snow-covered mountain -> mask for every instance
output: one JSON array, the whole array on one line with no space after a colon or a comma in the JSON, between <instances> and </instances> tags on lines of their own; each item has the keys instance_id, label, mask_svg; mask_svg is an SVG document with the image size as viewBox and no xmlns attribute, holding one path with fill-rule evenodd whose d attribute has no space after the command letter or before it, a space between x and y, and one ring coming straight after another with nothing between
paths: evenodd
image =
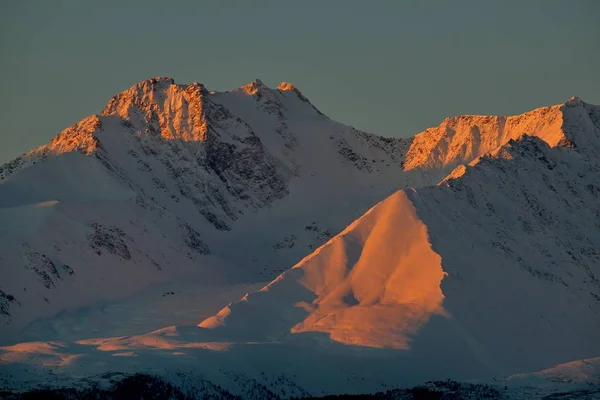
<instances>
[{"instance_id":1,"label":"snow-covered mountain","mask_svg":"<svg viewBox=\"0 0 600 400\"><path fill-rule=\"evenodd\" d=\"M271 89L258 80L229 92L209 92L202 84L178 85L169 77L141 82L110 100L101 115L92 115L57 135L51 142L0 167L0 344L13 343L63 310L88 309L119 298L129 298L159 282L169 282L170 287L229 287L274 280L262 289L222 309L196 309L200 327L173 327L143 335L78 341L76 346L98 346L98 352L159 348L178 349L173 356L190 351L225 350L237 346L231 357L246 357L277 343L292 354L288 373L302 375L305 383L315 375L306 371L306 359L329 347L338 355L319 367L323 373L346 360L353 348L373 348L371 363L351 366L337 378L367 374L363 388L399 381L395 375L382 372L381 356L412 368L411 379L423 379L450 372L459 378L529 371L580 358L598 356L600 293L598 264L600 260L600 163L600 109L574 98L565 103L512 117L461 116L444 120L441 125L407 139L390 139L362 132L328 119L288 82ZM45 344L2 349L1 361L22 360L14 353L53 354ZM103 336L101 326L92 336Z\"/></svg>"},{"instance_id":2,"label":"snow-covered mountain","mask_svg":"<svg viewBox=\"0 0 600 400\"><path fill-rule=\"evenodd\" d=\"M153 282L168 281L178 276L195 275L203 284L219 282L256 282L268 280L331 237L374 202L402 184L398 177L409 140L389 139L361 132L326 118L292 85L284 83L274 90L257 81L226 93L209 92L201 84L177 85L169 77L143 81L111 99L101 115L92 115L60 133L49 143L0 167L0 249L0 267L3 323L17 329L36 318L53 315L60 310L127 295ZM3 342L9 331L2 330Z\"/></svg>"},{"instance_id":3,"label":"snow-covered mountain","mask_svg":"<svg viewBox=\"0 0 600 400\"><path fill-rule=\"evenodd\" d=\"M399 191L378 204L334 238L256 293L248 295L200 323L200 327L214 331L214 335L238 342L292 341L297 334L323 332L333 341L346 344L407 350L411 360L425 360L435 353L436 363L452 366L448 373L456 373L463 368L469 371L466 375L511 373L534 370L600 353L600 211L600 161L600 108L574 99L560 107L562 137L548 140L555 148L536 136L523 135L455 170L437 185ZM456 349L462 349L461 362L456 361ZM413 371L432 365L414 365Z\"/></svg>"},{"instance_id":4,"label":"snow-covered mountain","mask_svg":"<svg viewBox=\"0 0 600 400\"><path fill-rule=\"evenodd\" d=\"M57 135L51 142L0 167L0 211L2 239L0 261L3 324L10 324L1 339L37 318L50 316L62 310L127 295L152 283L193 275L203 283L245 283L269 280L333 236L378 201L400 188L435 184L459 163L467 162L526 131L554 145L566 140L562 128L563 105L538 109L522 116L505 118L468 116L445 120L439 128L430 129L410 139L390 139L362 132L328 119L288 82L271 89L258 80L229 92L209 92L202 84L178 85L170 77L146 80L113 97L100 115L92 115Z\"/></svg>"}]
</instances>

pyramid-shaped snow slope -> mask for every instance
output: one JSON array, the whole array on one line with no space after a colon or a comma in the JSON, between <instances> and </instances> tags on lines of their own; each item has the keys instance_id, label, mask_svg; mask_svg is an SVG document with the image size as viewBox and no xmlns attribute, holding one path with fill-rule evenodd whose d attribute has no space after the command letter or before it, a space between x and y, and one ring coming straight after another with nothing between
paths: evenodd
<instances>
[{"instance_id":1,"label":"pyramid-shaped snow slope","mask_svg":"<svg viewBox=\"0 0 600 400\"><path fill-rule=\"evenodd\" d=\"M333 342L372 347L389 347L405 351L407 357L420 362L434 358L436 364L447 365L447 377L456 369L468 368L473 376L486 373L506 373L531 370L600 353L600 180L600 108L576 100L564 106L562 128L566 139L553 148L539 138L525 135L478 159L469 166L461 166L437 186L399 191L375 206L341 233L258 292L247 296L200 323L200 327L213 331L216 336L240 342L293 341L304 335L326 334Z\"/></svg>"},{"instance_id":2,"label":"pyramid-shaped snow slope","mask_svg":"<svg viewBox=\"0 0 600 400\"><path fill-rule=\"evenodd\" d=\"M225 329L227 337L235 331L244 341L280 339L288 333L295 333L316 331L329 333L334 340L349 344L406 348L409 334L415 332L435 313L443 313L442 305L443 297L440 284L444 276L439 255L432 250L425 224L417 217L415 209L404 191L399 191L374 207L337 236L257 293L227 307L217 315L201 322L202 328Z\"/></svg>"}]
</instances>

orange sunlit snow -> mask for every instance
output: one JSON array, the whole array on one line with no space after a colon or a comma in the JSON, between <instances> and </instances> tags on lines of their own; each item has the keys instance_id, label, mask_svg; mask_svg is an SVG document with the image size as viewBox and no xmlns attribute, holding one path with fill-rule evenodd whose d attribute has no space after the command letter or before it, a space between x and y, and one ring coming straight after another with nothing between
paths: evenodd
<instances>
[{"instance_id":1,"label":"orange sunlit snow","mask_svg":"<svg viewBox=\"0 0 600 400\"><path fill-rule=\"evenodd\" d=\"M444 276L440 256L431 249L426 227L418 218L414 208L404 192L398 192L377 206L342 234L343 238L331 242L321 250L321 256L310 259L300 266L304 270L303 285L318 296L312 303L303 305L311 312L305 320L292 328L292 332L320 331L329 333L334 340L345 343L377 347L408 348L409 336L417 331L433 313L442 313L443 294L439 285Z\"/></svg>"}]
</instances>

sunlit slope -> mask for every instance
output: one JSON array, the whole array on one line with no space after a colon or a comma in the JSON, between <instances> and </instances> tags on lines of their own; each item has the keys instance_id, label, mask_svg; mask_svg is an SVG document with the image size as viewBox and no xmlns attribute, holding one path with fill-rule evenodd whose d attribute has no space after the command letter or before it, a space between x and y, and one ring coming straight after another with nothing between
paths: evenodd
<instances>
[{"instance_id":1,"label":"sunlit slope","mask_svg":"<svg viewBox=\"0 0 600 400\"><path fill-rule=\"evenodd\" d=\"M427 129L415 136L407 153L404 167L407 171L415 168L436 169L454 166L460 163L466 163L505 144L512 139L516 139L524 133L538 137L552 147L566 144L569 140L569 133L565 128L567 111L574 106L582 106L582 102L578 97L573 97L564 104L542 107L519 115L507 116L465 115L447 118L438 126Z\"/></svg>"},{"instance_id":2,"label":"sunlit slope","mask_svg":"<svg viewBox=\"0 0 600 400\"><path fill-rule=\"evenodd\" d=\"M442 302L444 297L439 285L444 276L440 256L431 249L426 226L420 221L412 204L401 190L374 207L344 231L259 292L227 307L216 316L203 321L199 326L207 328L225 328L227 332L237 330L258 338L262 335L273 338L278 335L272 328L284 329L292 333L313 332L325 332L335 341L349 344L378 347L408 348L409 338L435 313L443 313ZM256 316L265 323L254 323L248 313Z\"/></svg>"}]
</instances>

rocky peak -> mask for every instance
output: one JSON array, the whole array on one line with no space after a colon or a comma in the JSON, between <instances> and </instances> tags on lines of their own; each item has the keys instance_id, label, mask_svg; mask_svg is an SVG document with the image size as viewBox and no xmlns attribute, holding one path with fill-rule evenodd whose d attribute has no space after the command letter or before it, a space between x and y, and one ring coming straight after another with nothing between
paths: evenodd
<instances>
[{"instance_id":1,"label":"rocky peak","mask_svg":"<svg viewBox=\"0 0 600 400\"><path fill-rule=\"evenodd\" d=\"M151 78L140 82L134 85L128 89L129 91L133 90L137 90L143 92L159 91L164 90L170 86L175 84L175 80L171 77L154 77L156 78Z\"/></svg>"},{"instance_id":2,"label":"rocky peak","mask_svg":"<svg viewBox=\"0 0 600 400\"><path fill-rule=\"evenodd\" d=\"M296 86L288 82L282 82L278 85L277 90L281 92L292 92L296 94L301 100L305 102L310 103L308 99L304 96Z\"/></svg>"},{"instance_id":3,"label":"rocky peak","mask_svg":"<svg viewBox=\"0 0 600 400\"><path fill-rule=\"evenodd\" d=\"M139 83L112 98L102 112L102 116L117 115L145 132L157 134L167 140L178 139L185 141L202 141L206 139L207 129L206 114L207 102L210 108L210 94L204 85L196 82L190 86L176 85L172 78L154 78Z\"/></svg>"},{"instance_id":4,"label":"rocky peak","mask_svg":"<svg viewBox=\"0 0 600 400\"><path fill-rule=\"evenodd\" d=\"M294 85L288 82L282 82L278 85L277 89L281 91L298 91L297 87Z\"/></svg>"},{"instance_id":5,"label":"rocky peak","mask_svg":"<svg viewBox=\"0 0 600 400\"><path fill-rule=\"evenodd\" d=\"M292 92L302 101L308 104L320 115L324 116L324 114L313 105L301 92L294 84L287 82L282 82L278 85L277 90L280 92L285 94L285 92Z\"/></svg>"},{"instance_id":6,"label":"rocky peak","mask_svg":"<svg viewBox=\"0 0 600 400\"><path fill-rule=\"evenodd\" d=\"M88 155L95 151L100 145L95 133L102 129L102 123L97 115L92 115L80 121L76 124L64 130L53 138L51 142L46 147L49 151L57 153L64 153L74 151L78 151L84 154Z\"/></svg>"},{"instance_id":7,"label":"rocky peak","mask_svg":"<svg viewBox=\"0 0 600 400\"><path fill-rule=\"evenodd\" d=\"M279 92L270 88L258 79L255 80L239 88L234 90L234 92L241 92L253 98L257 103L258 109L273 115L277 115L280 119L284 119L284 111L287 109L281 100L281 96Z\"/></svg>"},{"instance_id":8,"label":"rocky peak","mask_svg":"<svg viewBox=\"0 0 600 400\"><path fill-rule=\"evenodd\" d=\"M571 97L568 101L561 106L563 125L563 129L565 133L565 139L559 144L570 147L578 147L587 148L587 156L596 157L600 154L598 150L600 143L600 107L592 104L586 103L577 97Z\"/></svg>"},{"instance_id":9,"label":"rocky peak","mask_svg":"<svg viewBox=\"0 0 600 400\"><path fill-rule=\"evenodd\" d=\"M199 89L201 93L205 95L210 93L203 83L195 82L188 86L188 90L191 88L197 88Z\"/></svg>"},{"instance_id":10,"label":"rocky peak","mask_svg":"<svg viewBox=\"0 0 600 400\"><path fill-rule=\"evenodd\" d=\"M576 96L573 96L569 98L569 99L565 104L566 107L576 107L584 104L584 103L580 98Z\"/></svg>"},{"instance_id":11,"label":"rocky peak","mask_svg":"<svg viewBox=\"0 0 600 400\"><path fill-rule=\"evenodd\" d=\"M464 115L445 119L438 127L428 129L416 135L407 153L405 169L413 169L418 167L433 168L447 167L451 168L461 163L466 163L505 144L511 139L516 139L524 133L538 137L551 146L558 146L565 142L566 135L562 125L564 120L561 105L544 107L519 115L507 117L497 116Z\"/></svg>"},{"instance_id":12,"label":"rocky peak","mask_svg":"<svg viewBox=\"0 0 600 400\"><path fill-rule=\"evenodd\" d=\"M51 142L43 146L37 148L15 159L10 162L0 166L0 181L3 180L19 170L37 163L43 160L49 156L72 152L79 152L86 155L94 153L102 147L96 135L96 133L102 130L102 123L100 119L97 115L92 115L67 128L54 137Z\"/></svg>"},{"instance_id":13,"label":"rocky peak","mask_svg":"<svg viewBox=\"0 0 600 400\"><path fill-rule=\"evenodd\" d=\"M259 79L255 79L255 80L247 84L242 86L240 89L248 94L253 95L258 94L266 89L270 89Z\"/></svg>"},{"instance_id":14,"label":"rocky peak","mask_svg":"<svg viewBox=\"0 0 600 400\"><path fill-rule=\"evenodd\" d=\"M175 82L173 78L171 77L157 77L149 79L150 82L154 84L164 84L168 85L175 84Z\"/></svg>"}]
</instances>

